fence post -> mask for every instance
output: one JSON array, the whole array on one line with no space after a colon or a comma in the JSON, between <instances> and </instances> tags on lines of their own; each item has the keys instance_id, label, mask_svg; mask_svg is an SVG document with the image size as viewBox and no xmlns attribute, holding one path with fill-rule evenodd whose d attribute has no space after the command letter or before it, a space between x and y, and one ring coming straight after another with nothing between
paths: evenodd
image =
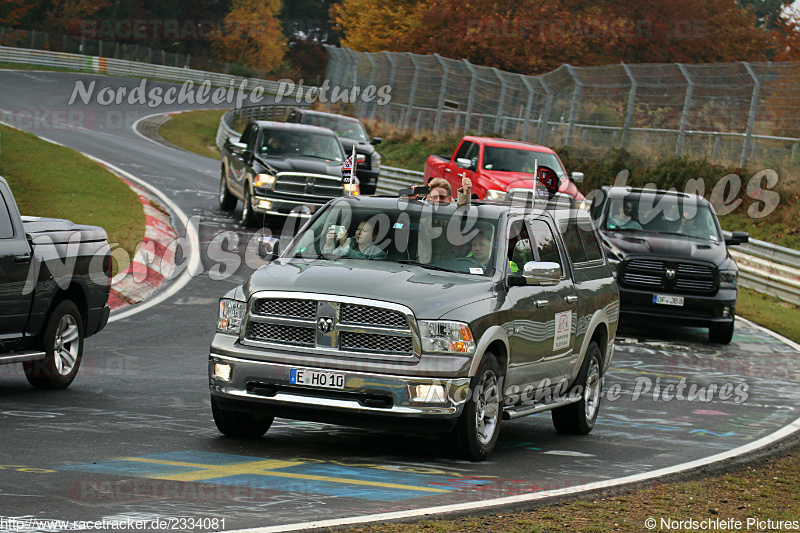
<instances>
[{"instance_id":1,"label":"fence post","mask_svg":"<svg viewBox=\"0 0 800 533\"><path fill-rule=\"evenodd\" d=\"M467 59L462 59L470 72L471 76L470 90L469 95L468 106L465 120L464 129L465 134L468 133L471 123L472 115L474 107L474 100L477 81L477 76L473 66Z\"/></svg>"},{"instance_id":2,"label":"fence post","mask_svg":"<svg viewBox=\"0 0 800 533\"><path fill-rule=\"evenodd\" d=\"M495 124L495 130L500 132L501 136L503 136L503 126L502 117L504 109L505 102L507 89L507 84L501 75L500 71L496 68L492 68L493 72L498 79L501 85L501 92L498 104L497 114L497 118ZM498 121L500 124L500 128L498 129Z\"/></svg>"},{"instance_id":3,"label":"fence post","mask_svg":"<svg viewBox=\"0 0 800 533\"><path fill-rule=\"evenodd\" d=\"M629 66L623 63L622 66L630 80L631 85L624 123L620 146L622 148L626 148L628 142L634 111L635 101L638 84Z\"/></svg>"},{"instance_id":4,"label":"fence post","mask_svg":"<svg viewBox=\"0 0 800 533\"><path fill-rule=\"evenodd\" d=\"M352 80L348 87L355 87L358 82L358 60L356 54L356 52L348 48L347 50L349 54L349 59L352 64Z\"/></svg>"},{"instance_id":5,"label":"fence post","mask_svg":"<svg viewBox=\"0 0 800 533\"><path fill-rule=\"evenodd\" d=\"M751 100L750 107L745 135L745 139L740 162L740 168L745 168L750 156L752 137L760 93L761 82L748 62L743 63L754 84Z\"/></svg>"},{"instance_id":6,"label":"fence post","mask_svg":"<svg viewBox=\"0 0 800 533\"><path fill-rule=\"evenodd\" d=\"M413 107L418 82L419 72L419 66L416 60L413 53L406 53L411 60L414 67L414 71L412 83L409 95L409 99L407 107L407 110L404 122L404 130L409 128L410 119Z\"/></svg>"},{"instance_id":7,"label":"fence post","mask_svg":"<svg viewBox=\"0 0 800 533\"><path fill-rule=\"evenodd\" d=\"M31 40L30 49L35 49L35 34L36 34L35 30L31 30Z\"/></svg>"},{"instance_id":8,"label":"fence post","mask_svg":"<svg viewBox=\"0 0 800 533\"><path fill-rule=\"evenodd\" d=\"M694 84L687 70L683 64L677 64L687 82L687 86L681 119L679 133L675 153L678 158L681 155L686 128L687 128L689 109L691 105Z\"/></svg>"},{"instance_id":9,"label":"fence post","mask_svg":"<svg viewBox=\"0 0 800 533\"><path fill-rule=\"evenodd\" d=\"M579 97L581 93L582 84L575 74L574 69L571 65L565 64L569 74L572 79L575 86L573 90L573 95L570 110L567 134L565 143L567 146L571 146L575 123L576 120L577 108L579 104Z\"/></svg>"},{"instance_id":10,"label":"fence post","mask_svg":"<svg viewBox=\"0 0 800 533\"><path fill-rule=\"evenodd\" d=\"M538 144L544 145L546 140L546 131L548 126L553 100L553 94L547 85L543 76L537 77L545 92L546 98L545 108L542 115L539 134Z\"/></svg>"},{"instance_id":11,"label":"fence post","mask_svg":"<svg viewBox=\"0 0 800 533\"><path fill-rule=\"evenodd\" d=\"M372 57L372 53L368 52L365 54L370 64L370 74L367 83L367 87L373 86L377 68L375 63ZM366 118L366 114L364 110L367 105L363 96L363 90L362 88L361 95L360 112L361 118Z\"/></svg>"},{"instance_id":12,"label":"fence post","mask_svg":"<svg viewBox=\"0 0 800 533\"><path fill-rule=\"evenodd\" d=\"M529 77L524 75L520 75L521 80L525 86L528 92L528 98L526 103L524 124L523 127L523 131L521 137L523 141L527 141L527 135L529 127L531 111L532 111L532 107L534 92L533 88L530 82Z\"/></svg>"},{"instance_id":13,"label":"fence post","mask_svg":"<svg viewBox=\"0 0 800 533\"><path fill-rule=\"evenodd\" d=\"M441 80L440 92L434 126L434 133L438 134L440 130L446 90L447 86L449 70L447 67L446 63L438 53L433 53L434 56L440 64L443 73Z\"/></svg>"},{"instance_id":14,"label":"fence post","mask_svg":"<svg viewBox=\"0 0 800 533\"><path fill-rule=\"evenodd\" d=\"M389 52L383 52L386 56L391 66L390 73L389 82L388 84L390 88L393 88L396 72L397 63L393 53ZM388 122L389 118L390 102L385 103L384 116L384 121Z\"/></svg>"}]
</instances>

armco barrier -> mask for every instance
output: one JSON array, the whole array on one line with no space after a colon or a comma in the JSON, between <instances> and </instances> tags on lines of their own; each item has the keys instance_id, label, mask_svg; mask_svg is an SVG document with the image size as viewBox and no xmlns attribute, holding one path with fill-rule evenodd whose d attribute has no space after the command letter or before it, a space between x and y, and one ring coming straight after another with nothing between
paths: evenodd
<instances>
[{"instance_id":1,"label":"armco barrier","mask_svg":"<svg viewBox=\"0 0 800 533\"><path fill-rule=\"evenodd\" d=\"M739 267L739 284L760 293L773 295L783 300L800 305L800 252L752 238L749 243L730 249L731 254L736 260ZM236 121L246 117L257 119L272 119L283 120L288 112L287 106L263 106L256 108L246 108L231 110L224 114L220 123L217 134L217 145L221 148L226 138L240 135L232 126ZM398 190L424 182L424 173L400 168L382 166L375 194L396 194Z\"/></svg>"},{"instance_id":2,"label":"armco barrier","mask_svg":"<svg viewBox=\"0 0 800 533\"><path fill-rule=\"evenodd\" d=\"M0 46L0 61L48 66L82 70L103 74L136 77L140 77L179 82L191 81L197 84L208 81L214 86L229 87L231 82L234 89L238 88L243 81L247 81L246 90L247 94L257 87L263 87L265 94L276 94L279 86L279 82L228 75L217 73L109 58L66 53L5 47Z\"/></svg>"}]
</instances>

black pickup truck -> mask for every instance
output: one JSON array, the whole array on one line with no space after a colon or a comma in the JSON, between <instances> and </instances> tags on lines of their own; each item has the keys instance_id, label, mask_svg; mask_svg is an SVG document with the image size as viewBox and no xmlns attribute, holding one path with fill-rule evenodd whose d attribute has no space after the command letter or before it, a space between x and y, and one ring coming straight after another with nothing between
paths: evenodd
<instances>
[{"instance_id":1,"label":"black pickup truck","mask_svg":"<svg viewBox=\"0 0 800 533\"><path fill-rule=\"evenodd\" d=\"M320 207L333 198L347 193L350 186L342 183L342 168L345 156L340 142L332 130L315 126L266 121L252 121L247 125L239 139L228 138L222 149L221 178L219 192L219 207L225 211L234 211L238 199L243 203L241 221L245 227L255 225L258 218L267 215L309 217ZM353 194L359 194L358 185L353 185Z\"/></svg>"},{"instance_id":2,"label":"black pickup truck","mask_svg":"<svg viewBox=\"0 0 800 533\"><path fill-rule=\"evenodd\" d=\"M78 225L66 220L20 216L16 203L7 182L0 176L0 364L22 363L28 380L35 388L66 388L77 375L82 356L84 338L100 331L108 321L110 309L107 304L111 275L111 258L106 232L100 227Z\"/></svg>"}]
</instances>

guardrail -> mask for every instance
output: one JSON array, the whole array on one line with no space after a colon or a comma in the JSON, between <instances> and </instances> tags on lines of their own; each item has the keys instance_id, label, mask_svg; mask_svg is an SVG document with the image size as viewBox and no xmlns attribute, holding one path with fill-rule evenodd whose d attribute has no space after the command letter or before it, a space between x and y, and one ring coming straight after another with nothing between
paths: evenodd
<instances>
[{"instance_id":1,"label":"guardrail","mask_svg":"<svg viewBox=\"0 0 800 533\"><path fill-rule=\"evenodd\" d=\"M749 243L729 250L739 266L739 285L750 288L760 293L772 295L789 302L800 305L800 252L752 238ZM231 110L225 113L221 119L216 138L217 146L221 148L227 138L240 135L232 126L244 118L251 118L259 120L284 120L291 106L279 106L273 105L254 108L244 108ZM398 190L424 182L424 173L401 168L382 166L375 194L396 194Z\"/></svg>"},{"instance_id":2,"label":"guardrail","mask_svg":"<svg viewBox=\"0 0 800 533\"><path fill-rule=\"evenodd\" d=\"M0 61L7 62L31 64L73 69L120 76L141 77L178 82L191 81L199 84L208 80L212 86L228 87L232 80L234 88L238 88L243 81L247 82L246 88L248 92L258 87L264 88L265 94L276 94L279 86L278 82L196 70L191 69L143 63L132 61L67 53L4 47L0 46Z\"/></svg>"}]
</instances>

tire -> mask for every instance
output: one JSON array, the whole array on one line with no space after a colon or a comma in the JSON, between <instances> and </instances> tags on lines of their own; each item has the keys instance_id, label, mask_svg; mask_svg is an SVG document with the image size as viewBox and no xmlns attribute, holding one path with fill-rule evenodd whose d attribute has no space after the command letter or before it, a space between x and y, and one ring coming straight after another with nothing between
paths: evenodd
<instances>
[{"instance_id":1,"label":"tire","mask_svg":"<svg viewBox=\"0 0 800 533\"><path fill-rule=\"evenodd\" d=\"M40 389L62 389L68 387L76 376L81 363L84 340L84 328L80 312L73 302L66 300L57 304L53 310L44 329L41 339L41 347L46 354L45 359L23 363L26 378L33 387Z\"/></svg>"},{"instance_id":2,"label":"tire","mask_svg":"<svg viewBox=\"0 0 800 533\"><path fill-rule=\"evenodd\" d=\"M231 193L227 185L226 174L224 166L221 171L220 185L218 198L220 210L229 212L234 210L237 203L237 199Z\"/></svg>"},{"instance_id":3,"label":"tire","mask_svg":"<svg viewBox=\"0 0 800 533\"><path fill-rule=\"evenodd\" d=\"M595 425L600 406L602 387L602 378L600 362L601 354L599 347L596 342L592 341L589 347L577 379L570 394L580 395L580 401L561 407L552 410L552 421L557 431L564 434L583 435L589 434Z\"/></svg>"},{"instance_id":4,"label":"tire","mask_svg":"<svg viewBox=\"0 0 800 533\"><path fill-rule=\"evenodd\" d=\"M262 437L270 427L274 419L272 416L260 416L248 413L223 409L217 403L216 399L212 395L211 399L212 412L215 424L219 431L226 436L238 438L255 439Z\"/></svg>"},{"instance_id":5,"label":"tire","mask_svg":"<svg viewBox=\"0 0 800 533\"><path fill-rule=\"evenodd\" d=\"M245 190L243 202L241 220L241 224L245 227L253 227L256 221L254 211L253 213L251 194L249 189L249 185L245 185Z\"/></svg>"},{"instance_id":6,"label":"tire","mask_svg":"<svg viewBox=\"0 0 800 533\"><path fill-rule=\"evenodd\" d=\"M709 339L711 343L728 344L731 342L734 332L734 321L729 322L731 323L720 326L711 326L709 329Z\"/></svg>"},{"instance_id":7,"label":"tire","mask_svg":"<svg viewBox=\"0 0 800 533\"><path fill-rule=\"evenodd\" d=\"M471 380L469 393L464 410L450 436L451 441L455 455L460 458L472 461L481 461L486 459L495 447L498 437L502 411L501 371L497 360L493 354L486 352L476 374Z\"/></svg>"}]
</instances>

